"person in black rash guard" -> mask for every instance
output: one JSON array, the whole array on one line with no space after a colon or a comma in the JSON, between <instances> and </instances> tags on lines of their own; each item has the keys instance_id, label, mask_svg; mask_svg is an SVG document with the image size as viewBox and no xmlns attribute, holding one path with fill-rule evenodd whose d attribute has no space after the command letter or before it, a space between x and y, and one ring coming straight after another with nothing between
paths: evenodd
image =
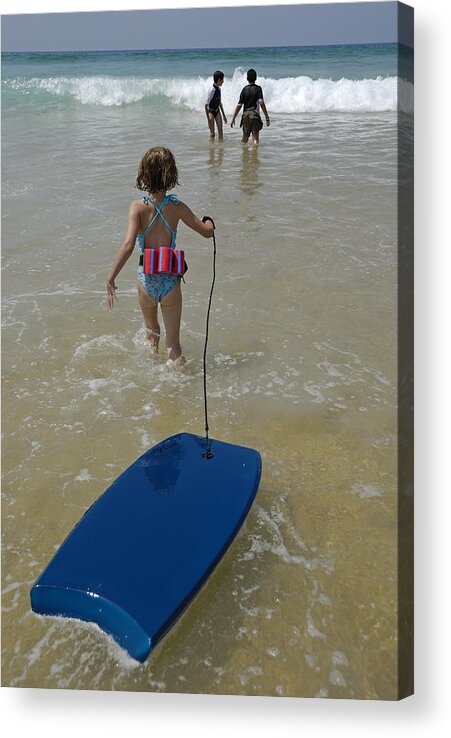
<instances>
[{"instance_id":1,"label":"person in black rash guard","mask_svg":"<svg viewBox=\"0 0 451 738\"><path fill-rule=\"evenodd\" d=\"M239 113L242 106L244 106L242 119L240 124L243 128L242 143L246 144L252 132L253 144L258 146L259 140L259 132L263 126L263 123L260 114L260 106L265 116L266 126L270 126L270 118L264 101L262 88L256 84L257 74L254 69L249 69L247 73L247 79L249 84L244 87L241 91L240 97L232 118L231 127L233 128L235 120Z\"/></svg>"},{"instance_id":2,"label":"person in black rash guard","mask_svg":"<svg viewBox=\"0 0 451 738\"><path fill-rule=\"evenodd\" d=\"M221 88L224 81L224 73L218 70L213 74L213 85L208 94L205 109L209 128L211 141L215 138L215 121L217 126L219 140L222 140L223 136L223 127L221 113L225 123L227 123L227 118L225 114L221 100Z\"/></svg>"}]
</instances>

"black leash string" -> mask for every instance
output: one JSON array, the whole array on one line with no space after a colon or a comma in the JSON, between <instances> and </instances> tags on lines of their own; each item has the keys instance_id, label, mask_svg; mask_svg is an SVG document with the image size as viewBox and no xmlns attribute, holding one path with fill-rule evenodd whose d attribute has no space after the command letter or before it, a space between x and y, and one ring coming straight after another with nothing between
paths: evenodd
<instances>
[{"instance_id":1,"label":"black leash string","mask_svg":"<svg viewBox=\"0 0 451 738\"><path fill-rule=\"evenodd\" d=\"M210 221L213 225L213 266L212 271L213 273L207 312L204 350L203 357L203 377L204 399L205 425L206 449L202 455L204 459L211 459L214 455L211 451L211 440L209 437L208 412L207 399L207 388L206 365L207 350L209 333L209 323L213 292L216 275L216 252L215 229L214 221L210 217L206 216L202 219L203 222Z\"/></svg>"}]
</instances>

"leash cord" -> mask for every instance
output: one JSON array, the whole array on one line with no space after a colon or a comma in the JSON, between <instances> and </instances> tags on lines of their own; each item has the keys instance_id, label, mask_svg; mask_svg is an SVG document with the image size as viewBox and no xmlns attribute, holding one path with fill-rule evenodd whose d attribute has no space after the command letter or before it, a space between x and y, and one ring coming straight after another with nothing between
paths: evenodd
<instances>
[{"instance_id":1,"label":"leash cord","mask_svg":"<svg viewBox=\"0 0 451 738\"><path fill-rule=\"evenodd\" d=\"M211 441L209 438L208 411L207 398L207 372L206 363L209 332L209 323L212 299L216 276L216 246L215 233L213 229L213 255L212 280L209 298L206 321L206 325L205 340L203 358L203 378L204 400L205 424L206 450L202 455L204 459L209 459L213 457L211 450ZM205 215L203 222L208 220L212 222L214 228L216 227L212 219Z\"/></svg>"}]
</instances>

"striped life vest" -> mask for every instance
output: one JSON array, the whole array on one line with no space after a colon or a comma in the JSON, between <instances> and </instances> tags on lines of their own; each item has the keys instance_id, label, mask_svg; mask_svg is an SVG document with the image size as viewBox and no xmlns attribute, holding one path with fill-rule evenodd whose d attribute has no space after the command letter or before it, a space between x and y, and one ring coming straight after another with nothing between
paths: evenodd
<instances>
[{"instance_id":1,"label":"striped life vest","mask_svg":"<svg viewBox=\"0 0 451 738\"><path fill-rule=\"evenodd\" d=\"M185 262L184 250L180 249L173 249L170 247L160 247L155 249L149 248L145 248L142 263L144 273L149 275L160 274L170 274L183 276L187 269Z\"/></svg>"}]
</instances>

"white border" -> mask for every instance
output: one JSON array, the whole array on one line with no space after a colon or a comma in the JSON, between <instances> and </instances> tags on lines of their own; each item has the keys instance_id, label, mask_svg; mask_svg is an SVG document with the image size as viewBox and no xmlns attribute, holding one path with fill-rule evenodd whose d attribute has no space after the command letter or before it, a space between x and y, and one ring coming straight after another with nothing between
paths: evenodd
<instances>
[{"instance_id":1,"label":"white border","mask_svg":"<svg viewBox=\"0 0 451 738\"><path fill-rule=\"evenodd\" d=\"M192 736L196 738L251 734L257 738L310 735L354 738L378 736L409 738L450 734L449 679L450 638L449 557L450 523L450 397L451 367L449 352L450 281L449 178L451 163L448 127L450 117L449 0L412 0L408 3L415 8L416 102L415 138L416 190L416 560L416 695L400 703L270 698L252 698L40 690L3 688L0 693L1 720L9 735L42 737L105 736L171 735ZM138 0L66 0L63 7L59 2L2 0L1 14L190 7L296 4L293 0L246 0L190 1Z\"/></svg>"}]
</instances>

